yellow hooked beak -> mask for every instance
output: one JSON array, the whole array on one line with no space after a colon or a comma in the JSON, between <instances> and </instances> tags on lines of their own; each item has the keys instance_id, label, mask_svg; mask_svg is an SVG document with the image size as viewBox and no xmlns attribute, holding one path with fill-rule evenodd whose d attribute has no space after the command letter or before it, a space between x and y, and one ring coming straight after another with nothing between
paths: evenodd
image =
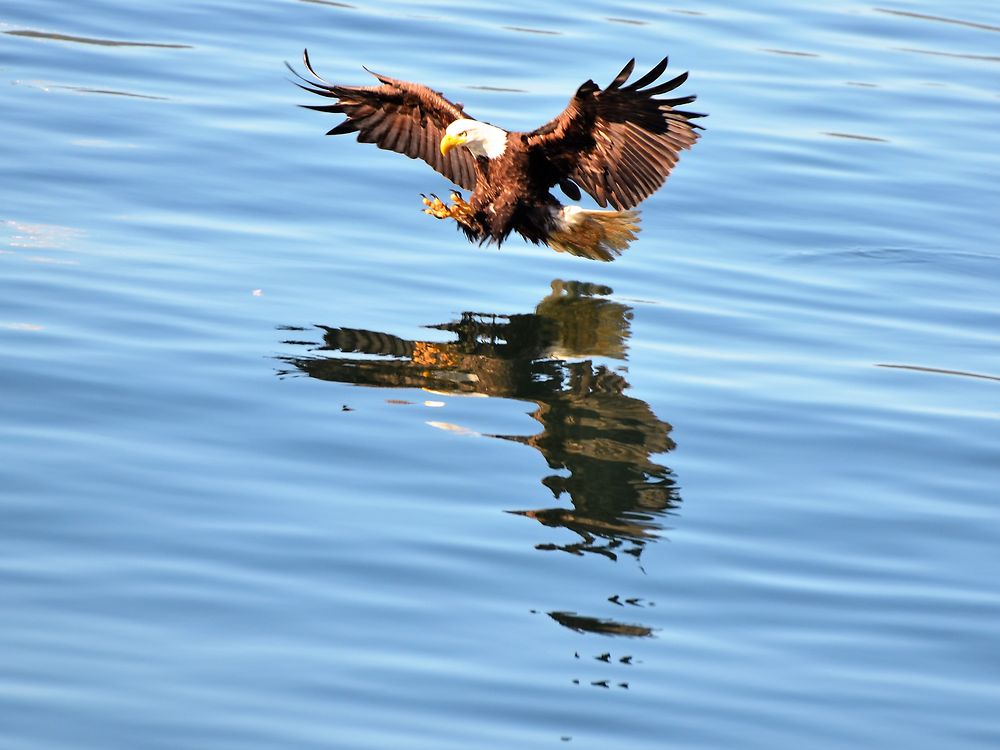
<instances>
[{"instance_id":1,"label":"yellow hooked beak","mask_svg":"<svg viewBox=\"0 0 1000 750\"><path fill-rule=\"evenodd\" d=\"M440 151L442 155L446 155L452 149L465 143L467 139L461 136L454 136L449 134L445 134L440 143Z\"/></svg>"}]
</instances>

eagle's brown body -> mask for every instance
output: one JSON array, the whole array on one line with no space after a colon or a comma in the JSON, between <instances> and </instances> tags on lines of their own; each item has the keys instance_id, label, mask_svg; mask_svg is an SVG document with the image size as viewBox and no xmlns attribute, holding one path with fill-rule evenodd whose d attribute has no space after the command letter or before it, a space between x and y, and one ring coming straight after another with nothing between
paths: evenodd
<instances>
[{"instance_id":1,"label":"eagle's brown body","mask_svg":"<svg viewBox=\"0 0 1000 750\"><path fill-rule=\"evenodd\" d=\"M477 187L469 200L471 211L469 223L460 225L471 241L491 240L499 243L506 239L511 231L516 231L529 241L538 244L546 241L555 212L561 208L561 204L550 192L557 180L542 154L528 144L523 133L509 133L508 146L504 153L493 160L477 156L475 165ZM504 189L510 185L520 186L518 190Z\"/></svg>"},{"instance_id":2,"label":"eagle's brown body","mask_svg":"<svg viewBox=\"0 0 1000 750\"><path fill-rule=\"evenodd\" d=\"M469 119L461 107L425 86L374 74L379 86L358 87L329 84L314 72L306 53L305 64L314 79L304 79L306 91L336 100L333 104L307 107L318 111L342 113L348 118L327 134L358 132L358 140L424 160L456 185L473 192L467 203L455 193L452 206L427 198L428 212L440 218L454 218L471 241L502 243L513 230L529 241L608 261L625 247L636 232L637 212L631 210L663 184L681 152L695 144L698 126L690 121L703 115L675 109L696 99L692 96L669 99L654 98L681 85L688 78L686 72L665 83L651 86L666 68L666 58L636 82L624 86L634 67L632 60L604 90L589 80L580 87L562 114L532 132L509 132ZM564 207L550 191L557 185L573 200L579 200L581 189L591 195L601 207L612 206L617 211L589 211ZM469 123L458 139L452 132L462 123Z\"/></svg>"}]
</instances>

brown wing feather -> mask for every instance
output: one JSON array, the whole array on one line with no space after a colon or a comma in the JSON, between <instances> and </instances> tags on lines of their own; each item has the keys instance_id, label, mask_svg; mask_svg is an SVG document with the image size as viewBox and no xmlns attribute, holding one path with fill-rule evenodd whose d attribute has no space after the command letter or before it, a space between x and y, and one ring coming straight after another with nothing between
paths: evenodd
<instances>
[{"instance_id":1,"label":"brown wing feather","mask_svg":"<svg viewBox=\"0 0 1000 750\"><path fill-rule=\"evenodd\" d=\"M336 100L334 104L304 107L318 111L344 114L348 118L329 131L328 136L358 132L358 141L373 143L382 148L424 161L455 184L469 190L476 188L476 173L474 157L466 148L452 149L445 157L440 154L439 144L448 125L455 120L467 117L460 105L449 101L440 93L420 84L393 79L368 70L382 85L365 87L330 84L314 71L307 51L303 51L304 64L312 79L302 76L289 65L289 69L304 83L295 83L301 88L312 93Z\"/></svg>"},{"instance_id":2,"label":"brown wing feather","mask_svg":"<svg viewBox=\"0 0 1000 750\"><path fill-rule=\"evenodd\" d=\"M528 135L529 147L541 149L554 169L554 181L573 181L588 193L603 207L609 204L620 210L632 208L660 188L678 159L680 151L690 148L697 140L700 127L690 121L704 115L675 109L696 100L694 96L666 99L654 98L680 86L687 78L687 73L648 88L666 70L667 62L666 57L647 73L629 85L624 85L634 69L634 60L630 60L614 80L603 91L591 80L581 86L562 114Z\"/></svg>"}]
</instances>

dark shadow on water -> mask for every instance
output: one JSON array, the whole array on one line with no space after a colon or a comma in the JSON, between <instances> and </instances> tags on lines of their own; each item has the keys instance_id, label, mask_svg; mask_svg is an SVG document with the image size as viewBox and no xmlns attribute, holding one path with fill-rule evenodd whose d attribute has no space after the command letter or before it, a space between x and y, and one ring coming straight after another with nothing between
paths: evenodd
<instances>
[{"instance_id":1,"label":"dark shadow on water","mask_svg":"<svg viewBox=\"0 0 1000 750\"><path fill-rule=\"evenodd\" d=\"M660 538L665 517L681 502L673 472L653 459L676 447L669 435L672 426L658 417L646 402L625 394L629 386L620 363L626 359L633 309L609 298L612 290L602 286L557 280L531 313L466 312L451 322L425 326L451 335L446 341L408 340L386 332L322 325L311 328L285 327L287 331L319 334L321 340L291 340L283 343L308 350L302 355L278 357L287 366L277 372L280 376L303 375L327 381L383 388L418 388L445 394L475 394L530 402L541 431L531 435L492 434L488 437L519 443L540 451L553 473L539 479L552 501L536 508L507 510L552 530L553 538L536 544L536 549L639 563L644 547ZM653 636L653 629L626 619L552 610L546 615L575 633L642 638ZM624 606L635 613L645 606L639 599L602 595L613 611ZM618 655L622 664L631 664L632 655Z\"/></svg>"},{"instance_id":2,"label":"dark shadow on water","mask_svg":"<svg viewBox=\"0 0 1000 750\"><path fill-rule=\"evenodd\" d=\"M575 613L561 612L548 612L549 616L563 626L581 633L585 632L633 637L650 637L653 633L652 629L641 625L623 623L615 620L576 615Z\"/></svg>"},{"instance_id":3,"label":"dark shadow on water","mask_svg":"<svg viewBox=\"0 0 1000 750\"><path fill-rule=\"evenodd\" d=\"M300 0L300 2L309 3L328 6L343 9L356 9L357 6L341 2L337 2L333 0Z\"/></svg>"},{"instance_id":4,"label":"dark shadow on water","mask_svg":"<svg viewBox=\"0 0 1000 750\"><path fill-rule=\"evenodd\" d=\"M974 22L960 19L924 14L903 10L880 8L875 8L874 11L878 13L888 14L910 19L922 20L955 25L981 30L1000 32L1000 27L983 23Z\"/></svg>"},{"instance_id":5,"label":"dark shadow on water","mask_svg":"<svg viewBox=\"0 0 1000 750\"><path fill-rule=\"evenodd\" d=\"M143 47L177 49L192 49L191 45L182 44L147 42L128 40L117 40L69 35L65 34L25 29L17 29L2 32L9 35L45 40L111 47Z\"/></svg>"},{"instance_id":6,"label":"dark shadow on water","mask_svg":"<svg viewBox=\"0 0 1000 750\"><path fill-rule=\"evenodd\" d=\"M557 36L562 35L562 32L558 31L543 29L514 26L502 26L503 29L520 33L550 36Z\"/></svg>"}]
</instances>

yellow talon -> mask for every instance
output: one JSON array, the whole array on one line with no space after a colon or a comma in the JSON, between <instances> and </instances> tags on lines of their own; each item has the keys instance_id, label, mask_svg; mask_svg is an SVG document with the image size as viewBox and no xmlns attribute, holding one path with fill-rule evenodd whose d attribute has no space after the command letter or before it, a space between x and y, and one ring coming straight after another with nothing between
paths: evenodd
<instances>
[{"instance_id":1,"label":"yellow talon","mask_svg":"<svg viewBox=\"0 0 1000 750\"><path fill-rule=\"evenodd\" d=\"M450 216L450 212L447 206L436 196L432 194L432 199L423 195L422 201L427 207L423 212L427 214L439 219L443 219Z\"/></svg>"},{"instance_id":2,"label":"yellow talon","mask_svg":"<svg viewBox=\"0 0 1000 750\"><path fill-rule=\"evenodd\" d=\"M461 223L466 220L471 212L470 206L457 191L452 191L450 195L453 205L447 205L437 196L432 193L430 197L421 194L423 204L428 207L422 212L440 219L452 218Z\"/></svg>"}]
</instances>

